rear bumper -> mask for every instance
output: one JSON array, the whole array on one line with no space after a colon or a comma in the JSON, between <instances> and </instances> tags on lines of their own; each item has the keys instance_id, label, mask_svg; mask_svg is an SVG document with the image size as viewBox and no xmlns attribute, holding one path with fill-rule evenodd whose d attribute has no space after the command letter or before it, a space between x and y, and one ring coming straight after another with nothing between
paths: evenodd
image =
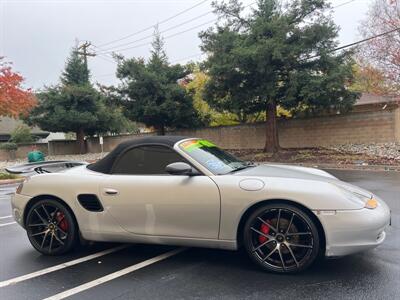
<instances>
[{"instance_id":1,"label":"rear bumper","mask_svg":"<svg viewBox=\"0 0 400 300\"><path fill-rule=\"evenodd\" d=\"M379 204L376 209L366 209L337 211L333 214L327 215L321 214L316 216L320 219L325 231L326 241L326 251L325 255L328 257L343 256L367 250L378 246L385 240L386 236L385 228L390 224L390 210L386 204L381 199L377 198Z\"/></svg>"},{"instance_id":2,"label":"rear bumper","mask_svg":"<svg viewBox=\"0 0 400 300\"><path fill-rule=\"evenodd\" d=\"M23 227L24 227L24 212L26 205L32 197L30 196L23 195L19 194L13 194L11 197L11 201L12 213L14 220Z\"/></svg>"}]
</instances>

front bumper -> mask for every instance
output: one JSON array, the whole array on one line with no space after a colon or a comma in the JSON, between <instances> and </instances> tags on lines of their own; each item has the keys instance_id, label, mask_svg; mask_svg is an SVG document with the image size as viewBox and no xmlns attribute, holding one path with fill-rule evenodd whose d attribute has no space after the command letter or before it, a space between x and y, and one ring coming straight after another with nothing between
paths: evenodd
<instances>
[{"instance_id":1,"label":"front bumper","mask_svg":"<svg viewBox=\"0 0 400 300\"><path fill-rule=\"evenodd\" d=\"M13 194L11 197L11 202L12 214L15 221L23 227L24 227L24 213L26 205L32 197L20 194Z\"/></svg>"},{"instance_id":2,"label":"front bumper","mask_svg":"<svg viewBox=\"0 0 400 300\"><path fill-rule=\"evenodd\" d=\"M326 240L326 257L343 256L370 249L379 245L385 240L386 236L385 228L390 224L390 210L383 200L376 198L379 204L377 208L373 209L369 209L365 208L357 210L338 210L330 214L316 213L324 228Z\"/></svg>"}]
</instances>

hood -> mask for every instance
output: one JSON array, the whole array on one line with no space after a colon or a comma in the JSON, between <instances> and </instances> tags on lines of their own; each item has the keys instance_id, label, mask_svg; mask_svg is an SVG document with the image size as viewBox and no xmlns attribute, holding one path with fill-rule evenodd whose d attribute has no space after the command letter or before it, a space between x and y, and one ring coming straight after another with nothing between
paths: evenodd
<instances>
[{"instance_id":1,"label":"hood","mask_svg":"<svg viewBox=\"0 0 400 300\"><path fill-rule=\"evenodd\" d=\"M233 174L243 176L250 176L273 177L277 177L292 178L310 180L320 180L327 181L338 180L337 178L330 174L322 170L311 168L296 166L285 165L271 164L264 164L242 170Z\"/></svg>"},{"instance_id":2,"label":"hood","mask_svg":"<svg viewBox=\"0 0 400 300\"><path fill-rule=\"evenodd\" d=\"M369 198L372 196L372 193L359 187L353 185L339 180L339 179L325 171L319 169L296 166L275 164L265 164L245 169L233 174L239 176L271 177L292 178L294 179L309 180L327 182L331 183L337 187L363 196Z\"/></svg>"}]
</instances>

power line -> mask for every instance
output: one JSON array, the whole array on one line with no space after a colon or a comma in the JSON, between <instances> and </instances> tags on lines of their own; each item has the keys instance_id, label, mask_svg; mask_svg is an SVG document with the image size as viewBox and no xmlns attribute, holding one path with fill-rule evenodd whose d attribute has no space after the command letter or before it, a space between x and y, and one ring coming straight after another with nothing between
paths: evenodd
<instances>
[{"instance_id":1,"label":"power line","mask_svg":"<svg viewBox=\"0 0 400 300\"><path fill-rule=\"evenodd\" d=\"M337 5L331 8L333 9L341 7L356 1L358 0L351 0L346 2L345 2L341 4Z\"/></svg>"},{"instance_id":2,"label":"power line","mask_svg":"<svg viewBox=\"0 0 400 300\"><path fill-rule=\"evenodd\" d=\"M125 48L119 49L114 49L123 46L124 46L137 43L137 42L153 37L153 33L149 35L133 41L118 45L119 46L114 46L110 48L104 49L103 50L101 46L94 46L98 48L103 52L100 53L110 53L118 51L124 51L137 48L151 44L151 42L142 43L142 44L132 47ZM164 33L182 26L183 25L187 24L193 21L201 18L214 12L212 10L178 24L170 27L160 32L160 34ZM180 32L164 37L165 39L168 38L172 37L176 35L182 34L210 23L214 22L218 20L218 18L215 18L211 20L201 24L195 26ZM245 8L249 7L257 2L253 2L243 7Z\"/></svg>"},{"instance_id":3,"label":"power line","mask_svg":"<svg viewBox=\"0 0 400 300\"><path fill-rule=\"evenodd\" d=\"M209 11L207 12L190 19L186 21L173 26L167 28L167 29L160 31L160 34L164 33L177 28L183 25L185 25L196 20L201 18L212 13L214 11ZM155 35L151 34L150 34L139 39L114 46L113 46L109 48L103 49L103 51L108 51L121 47L136 43L140 41L142 41L146 39L151 38Z\"/></svg>"},{"instance_id":4,"label":"power line","mask_svg":"<svg viewBox=\"0 0 400 300\"><path fill-rule=\"evenodd\" d=\"M107 49L102 49L100 46L92 45L97 48L102 51L97 53L98 55L102 55L103 57L112 53L116 51L124 51L141 47L151 44L147 42L148 43L143 43L135 46L112 51L107 51L113 48ZM394 29L393 31L387 32L362 40L333 49L328 52L332 52L336 51L353 46L384 35L389 34L399 29ZM198 28L218 20L218 18L211 20L182 31L172 34L163 38L167 39L171 38L176 36ZM170 27L160 33L162 33L174 29L206 15L210 14L212 11L203 14L171 27ZM204 55L200 53L192 55L186 57L171 61L172 63L199 56ZM332 9L340 7L351 3L357 0L351 0L333 7ZM148 36L140 39L126 44L130 44L135 42L140 41L153 36L154 35ZM246 8L256 3L257 2L253 2L243 8ZM310 59L318 57L320 55L317 55L306 58ZM107 60L110 62L116 63L115 61ZM109 76L114 74L106 74Z\"/></svg>"},{"instance_id":5,"label":"power line","mask_svg":"<svg viewBox=\"0 0 400 300\"><path fill-rule=\"evenodd\" d=\"M215 22L218 19L214 19L198 25L197 25L185 30L169 35L164 37L164 39L168 39L176 36L193 30L208 24ZM103 54L112 53L118 51L118 52L125 51L129 50L134 49L152 44L148 42L134 46L120 49L119 49L112 51L97 52L99 53L97 54Z\"/></svg>"},{"instance_id":6,"label":"power line","mask_svg":"<svg viewBox=\"0 0 400 300\"><path fill-rule=\"evenodd\" d=\"M110 63L115 64L115 61L112 60L107 57L109 56L105 56L102 54L98 54L98 55L97 57L101 59Z\"/></svg>"},{"instance_id":7,"label":"power line","mask_svg":"<svg viewBox=\"0 0 400 300\"><path fill-rule=\"evenodd\" d=\"M215 18L213 19L198 25L194 26L182 31L163 37L166 39L185 33L203 26L214 22L218 20L220 18ZM152 42L147 42L131 47L130 47L108 51L108 49L104 49L102 53L112 53L118 51L124 51L141 47L152 44L150 43ZM171 27L166 29L166 30L159 32L162 33L174 29L190 22L201 17L213 12L214 11L210 11L206 13L189 20L180 24ZM253 2L243 7L246 8L256 3L257 2ZM153 35L140 39L136 41L139 41L145 39L149 37L153 37ZM131 42L126 44L130 44L136 42L134 41ZM97 46L98 49L101 46Z\"/></svg>"},{"instance_id":8,"label":"power line","mask_svg":"<svg viewBox=\"0 0 400 300\"><path fill-rule=\"evenodd\" d=\"M150 42L143 43L135 46L119 49L115 49L121 46L131 45L143 40L153 37L153 35L149 35L142 38L116 46L106 49L102 49L102 52L98 52L104 54L122 51L125 51L142 47L151 44ZM161 34L169 31L191 22L209 14L214 11L210 11L178 24L170 27L160 32ZM218 18L214 19L206 22L187 29L165 37L163 39L167 39L187 32L198 28L218 20ZM351 3L357 0L351 0L333 7L331 9L337 8ZM246 8L256 3L257 2L253 2L243 7ZM102 46L98 46L99 49Z\"/></svg>"},{"instance_id":9,"label":"power line","mask_svg":"<svg viewBox=\"0 0 400 300\"><path fill-rule=\"evenodd\" d=\"M118 39L113 40L102 44L99 44L99 47L102 47L108 45L127 39L131 37L147 31L154 28L157 24L162 24L167 22L191 10L210 0L204 0L184 10L157 23L140 30L133 33L125 36Z\"/></svg>"},{"instance_id":10,"label":"power line","mask_svg":"<svg viewBox=\"0 0 400 300\"><path fill-rule=\"evenodd\" d=\"M393 29L389 31L367 38L348 44L335 48L327 52L328 53L334 52L347 48L366 42L370 40L384 36L392 33L396 31L400 31L400 26L399 28ZM171 61L171 63L173 63L177 62L191 58L196 57L203 55L203 53L199 53L194 55L188 56L178 59ZM103 77L116 75L113 73L108 73L110 74L105 74L99 75L96 77ZM306 60L319 57L322 55L316 55L303 59Z\"/></svg>"},{"instance_id":11,"label":"power line","mask_svg":"<svg viewBox=\"0 0 400 300\"><path fill-rule=\"evenodd\" d=\"M390 34L396 31L400 31L400 27L394 29L366 38L361 40L348 44L335 48L329 51L327 51L327 53L336 52L336 51L351 47L357 45L371 40L377 38ZM319 54L317 55L311 56L306 58L305 60L306 60L319 57L322 56Z\"/></svg>"}]
</instances>

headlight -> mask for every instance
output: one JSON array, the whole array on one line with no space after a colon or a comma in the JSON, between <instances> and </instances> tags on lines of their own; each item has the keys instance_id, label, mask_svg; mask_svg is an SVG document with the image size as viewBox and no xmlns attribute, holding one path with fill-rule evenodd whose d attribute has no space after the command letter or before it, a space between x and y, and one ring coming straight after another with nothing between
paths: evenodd
<instances>
[{"instance_id":1,"label":"headlight","mask_svg":"<svg viewBox=\"0 0 400 300\"><path fill-rule=\"evenodd\" d=\"M378 201L374 198L372 198L368 200L365 204L365 208L371 209L375 209L378 205Z\"/></svg>"},{"instance_id":2,"label":"headlight","mask_svg":"<svg viewBox=\"0 0 400 300\"><path fill-rule=\"evenodd\" d=\"M363 204L365 208L371 209L375 209L378 205L378 201L374 198L372 194L364 190L362 190L354 186L346 184L336 183L334 184L338 187L348 195L348 198L352 199L357 200Z\"/></svg>"}]
</instances>

